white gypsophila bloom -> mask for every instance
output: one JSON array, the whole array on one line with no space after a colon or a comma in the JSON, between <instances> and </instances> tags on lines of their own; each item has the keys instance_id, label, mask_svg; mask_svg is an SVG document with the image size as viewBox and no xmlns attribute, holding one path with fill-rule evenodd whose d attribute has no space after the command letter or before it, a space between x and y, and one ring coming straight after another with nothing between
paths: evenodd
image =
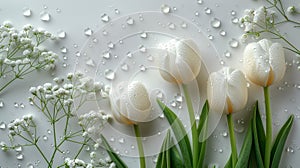
<instances>
[{"instance_id":1,"label":"white gypsophila bloom","mask_svg":"<svg viewBox=\"0 0 300 168\"><path fill-rule=\"evenodd\" d=\"M294 6L290 6L287 8L287 12L291 14L296 14L297 12L296 7Z\"/></svg>"},{"instance_id":2,"label":"white gypsophila bloom","mask_svg":"<svg viewBox=\"0 0 300 168\"><path fill-rule=\"evenodd\" d=\"M279 43L274 43L267 39L263 39L258 42L249 43L244 50L244 58L243 62L244 66L244 72L248 79L252 82L256 84L264 87L269 86L281 80L285 73L286 67L284 51L282 45Z\"/></svg>"},{"instance_id":3,"label":"white gypsophila bloom","mask_svg":"<svg viewBox=\"0 0 300 168\"><path fill-rule=\"evenodd\" d=\"M248 95L247 86L247 82L242 71L227 67L225 67L220 70L216 72L210 73L207 83L207 95L210 109L216 112L224 112L225 114L229 114L240 110L244 108L247 102Z\"/></svg>"},{"instance_id":4,"label":"white gypsophila bloom","mask_svg":"<svg viewBox=\"0 0 300 168\"><path fill-rule=\"evenodd\" d=\"M199 74L201 66L201 62L200 53L197 46L194 41L187 39L183 39L177 40L176 38L165 43L159 44L159 48L166 51L166 53L161 57L159 62L160 72L161 76L167 81L171 82L175 82L187 84L188 83L195 79L198 74Z\"/></svg>"},{"instance_id":5,"label":"white gypsophila bloom","mask_svg":"<svg viewBox=\"0 0 300 168\"><path fill-rule=\"evenodd\" d=\"M244 23L244 31L247 32L251 31L256 32L262 29L260 26L264 27L266 25L266 21L269 20L271 21L275 13L274 11L266 8L267 7L262 6L254 10L250 9L246 9L244 12L244 15L242 19L241 18L243 25Z\"/></svg>"}]
</instances>

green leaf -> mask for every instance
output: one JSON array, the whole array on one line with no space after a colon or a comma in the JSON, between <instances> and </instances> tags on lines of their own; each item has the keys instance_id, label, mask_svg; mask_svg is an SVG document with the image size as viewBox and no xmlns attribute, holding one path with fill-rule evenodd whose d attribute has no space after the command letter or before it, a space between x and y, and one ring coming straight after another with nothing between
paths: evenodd
<instances>
[{"instance_id":1,"label":"green leaf","mask_svg":"<svg viewBox=\"0 0 300 168\"><path fill-rule=\"evenodd\" d=\"M174 168L184 168L184 166L182 160L182 159L178 150L176 146L176 144L175 146L172 137L171 139L171 144L173 145L170 150L171 156L171 167Z\"/></svg>"},{"instance_id":2,"label":"green leaf","mask_svg":"<svg viewBox=\"0 0 300 168\"><path fill-rule=\"evenodd\" d=\"M100 135L104 146L109 155L112 160L116 165L116 167L121 168L127 168L127 166L119 157L116 153L112 152L113 151L111 147L110 146L107 141L102 134Z\"/></svg>"},{"instance_id":3,"label":"green leaf","mask_svg":"<svg viewBox=\"0 0 300 168\"><path fill-rule=\"evenodd\" d=\"M192 153L189 139L184 127L181 121L180 120L172 110L170 109L159 100L157 100L157 101L169 123L171 126L172 130L179 145L180 150L183 157L183 159L185 167L192 167Z\"/></svg>"},{"instance_id":4,"label":"green leaf","mask_svg":"<svg viewBox=\"0 0 300 168\"><path fill-rule=\"evenodd\" d=\"M258 106L258 102L256 102L256 103L253 110L253 117L252 122L253 140L255 153L257 166L259 168L264 168L263 157L262 153L264 153L265 140L265 136L264 129L263 127L261 118L259 112Z\"/></svg>"},{"instance_id":5,"label":"green leaf","mask_svg":"<svg viewBox=\"0 0 300 168\"><path fill-rule=\"evenodd\" d=\"M226 168L232 168L232 155L230 155L230 157L227 162L225 166L223 167Z\"/></svg>"},{"instance_id":6,"label":"green leaf","mask_svg":"<svg viewBox=\"0 0 300 168\"><path fill-rule=\"evenodd\" d=\"M170 145L170 132L168 129L168 131L161 147L160 153L158 157L158 162L157 160L156 168L170 168L171 166L171 162L169 161L171 161L169 145Z\"/></svg>"},{"instance_id":7,"label":"green leaf","mask_svg":"<svg viewBox=\"0 0 300 168\"><path fill-rule=\"evenodd\" d=\"M199 137L202 130L204 131L204 136L206 135L207 125L208 119L209 105L207 100L203 106L197 130L198 134ZM200 142L199 145L199 152L200 150L199 159L197 165L198 168L202 168L204 163L204 159L206 151L206 142L207 140L202 141L202 137L200 137L199 140L203 142Z\"/></svg>"},{"instance_id":8,"label":"green leaf","mask_svg":"<svg viewBox=\"0 0 300 168\"><path fill-rule=\"evenodd\" d=\"M249 158L251 153L252 145L252 122L250 122L250 124L248 128L246 136L245 135L243 146L242 146L238 160L238 161L235 167L238 168L246 168L248 164Z\"/></svg>"},{"instance_id":9,"label":"green leaf","mask_svg":"<svg viewBox=\"0 0 300 168\"><path fill-rule=\"evenodd\" d=\"M294 116L295 115L291 115L283 126L280 130L276 138L271 151L271 167L273 168L277 168L279 165L281 158L282 153L285 143L290 131L293 124Z\"/></svg>"}]
</instances>

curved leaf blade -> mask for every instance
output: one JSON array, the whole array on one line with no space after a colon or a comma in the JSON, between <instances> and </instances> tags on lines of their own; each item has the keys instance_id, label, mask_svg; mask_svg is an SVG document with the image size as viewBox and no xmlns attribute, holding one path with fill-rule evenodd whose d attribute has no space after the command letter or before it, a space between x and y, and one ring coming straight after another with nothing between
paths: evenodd
<instances>
[{"instance_id":1,"label":"curved leaf blade","mask_svg":"<svg viewBox=\"0 0 300 168\"><path fill-rule=\"evenodd\" d=\"M236 168L246 168L248 164L248 162L250 158L249 158L251 153L252 145L252 139L253 141L252 132L252 122L250 122L250 124L248 128L246 136L245 136L243 145L241 150L240 153L237 164L236 163Z\"/></svg>"},{"instance_id":2,"label":"curved leaf blade","mask_svg":"<svg viewBox=\"0 0 300 168\"><path fill-rule=\"evenodd\" d=\"M199 137L200 135L200 133L203 129L204 133L204 136L207 129L207 127L209 107L208 101L207 100L203 106L197 130L198 134ZM197 168L202 168L204 163L204 159L206 151L206 141L208 140L201 140L204 138L200 137L199 138L199 142L200 140L199 147L200 148L199 151L200 151L199 155L199 159L197 164Z\"/></svg>"}]
</instances>

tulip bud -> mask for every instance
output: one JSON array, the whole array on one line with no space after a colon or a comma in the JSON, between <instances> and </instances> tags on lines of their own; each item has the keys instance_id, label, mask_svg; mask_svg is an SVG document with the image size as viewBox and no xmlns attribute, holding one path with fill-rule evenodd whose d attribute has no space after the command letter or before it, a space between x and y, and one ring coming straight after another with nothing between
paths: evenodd
<instances>
[{"instance_id":1,"label":"tulip bud","mask_svg":"<svg viewBox=\"0 0 300 168\"><path fill-rule=\"evenodd\" d=\"M240 110L246 106L248 96L247 87L247 83L243 73L239 70L227 67L224 67L219 71L211 73L208 79L207 89L208 101L212 110L218 112L223 112L227 114L229 114Z\"/></svg>"},{"instance_id":2,"label":"tulip bud","mask_svg":"<svg viewBox=\"0 0 300 168\"><path fill-rule=\"evenodd\" d=\"M167 42L160 45L159 47L167 52L166 54L162 56L160 63L160 73L162 77L166 80L170 82L174 82L183 83L185 84L190 82L196 78L196 77L199 73L201 66L201 60L197 46L192 40L171 40Z\"/></svg>"},{"instance_id":3,"label":"tulip bud","mask_svg":"<svg viewBox=\"0 0 300 168\"><path fill-rule=\"evenodd\" d=\"M277 43L272 43L270 40L264 39L257 42L251 43L247 45L244 51L244 71L247 78L252 82L256 84L264 87L269 86L276 82L277 82L283 78L286 69L284 52L281 44Z\"/></svg>"},{"instance_id":4,"label":"tulip bud","mask_svg":"<svg viewBox=\"0 0 300 168\"><path fill-rule=\"evenodd\" d=\"M112 88L109 95L112 111L115 118L116 119L120 122L124 124L135 124L138 122L144 122L148 121L148 117L150 114L152 105L151 104L150 100L149 95L145 87L141 82L135 81L127 85L127 83L125 82L121 83L118 87L114 88Z\"/></svg>"}]
</instances>

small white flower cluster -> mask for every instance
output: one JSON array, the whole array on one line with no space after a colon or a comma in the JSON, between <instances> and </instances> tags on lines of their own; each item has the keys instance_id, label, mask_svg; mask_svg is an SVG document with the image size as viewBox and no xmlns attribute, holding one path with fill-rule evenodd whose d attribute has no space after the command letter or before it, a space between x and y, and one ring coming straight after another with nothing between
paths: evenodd
<instances>
[{"instance_id":1,"label":"small white flower cluster","mask_svg":"<svg viewBox=\"0 0 300 168\"><path fill-rule=\"evenodd\" d=\"M101 159L100 158L98 162L96 162L92 160L91 161L90 163L87 163L82 160L78 159L74 159L66 158L65 161L65 165L71 168L81 167L82 168L93 168L97 167L106 168L116 168L115 162L114 164L108 156L105 160Z\"/></svg>"},{"instance_id":2,"label":"small white flower cluster","mask_svg":"<svg viewBox=\"0 0 300 168\"><path fill-rule=\"evenodd\" d=\"M57 39L54 35L47 31L41 28L35 28L31 25L25 25L22 30L18 31L11 23L6 21L0 27L0 67L11 67L9 68L0 68L2 69L6 69L6 71L0 73L0 77L7 73L11 72L11 68L16 74L20 68L14 68L17 66L26 66L31 67L35 69L42 69L49 70L55 68L55 63L58 58L57 54L51 51L49 51L45 48L40 45L49 38L53 40Z\"/></svg>"},{"instance_id":3,"label":"small white flower cluster","mask_svg":"<svg viewBox=\"0 0 300 168\"><path fill-rule=\"evenodd\" d=\"M262 29L261 26L264 27L269 24L272 24L275 14L275 11L268 9L264 6L262 6L254 10L252 9L246 9L244 12L245 15L241 18L241 23L244 24L244 31L247 32L257 32L261 30Z\"/></svg>"},{"instance_id":4,"label":"small white flower cluster","mask_svg":"<svg viewBox=\"0 0 300 168\"><path fill-rule=\"evenodd\" d=\"M79 125L83 126L86 130L87 131L83 133L83 136L86 136L86 134L99 135L100 131L101 132L105 125L112 116L109 114L107 114L102 111L97 111L97 112L92 110L92 111L89 112L84 114L79 117Z\"/></svg>"},{"instance_id":5,"label":"small white flower cluster","mask_svg":"<svg viewBox=\"0 0 300 168\"><path fill-rule=\"evenodd\" d=\"M289 6L287 9L287 11L288 13L294 15L292 14L297 14L298 12L295 6Z\"/></svg>"},{"instance_id":6,"label":"small white flower cluster","mask_svg":"<svg viewBox=\"0 0 300 168\"><path fill-rule=\"evenodd\" d=\"M0 144L0 149L5 152L9 150L10 149L7 144L3 141L1 141Z\"/></svg>"},{"instance_id":7,"label":"small white flower cluster","mask_svg":"<svg viewBox=\"0 0 300 168\"><path fill-rule=\"evenodd\" d=\"M18 135L20 134L24 131L30 131L28 130L32 127L35 127L35 123L34 123L32 115L26 115L21 118L18 118L14 120L10 123L8 125L9 135L12 137L16 136L14 135Z\"/></svg>"}]
</instances>

